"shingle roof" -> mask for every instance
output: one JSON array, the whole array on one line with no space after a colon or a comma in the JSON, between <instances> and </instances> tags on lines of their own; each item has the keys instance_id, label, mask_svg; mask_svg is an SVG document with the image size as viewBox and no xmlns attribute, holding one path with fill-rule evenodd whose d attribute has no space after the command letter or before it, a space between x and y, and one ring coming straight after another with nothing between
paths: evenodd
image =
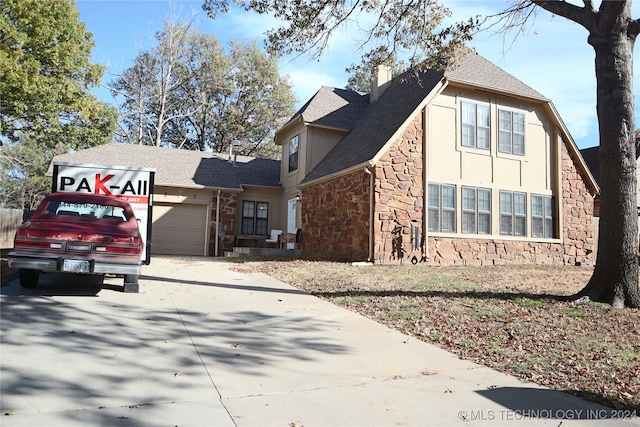
<instances>
[{"instance_id":1,"label":"shingle roof","mask_svg":"<svg viewBox=\"0 0 640 427\"><path fill-rule=\"evenodd\" d=\"M353 128L357 121L362 115L367 108L369 103L369 94L365 94L354 91L322 86L318 92L303 106L296 113L293 118L301 116L306 123L349 129Z\"/></svg>"},{"instance_id":2,"label":"shingle roof","mask_svg":"<svg viewBox=\"0 0 640 427\"><path fill-rule=\"evenodd\" d=\"M280 161L242 156L237 156L235 164L228 162L228 156L216 153L194 151L117 143L110 143L104 145L53 157L53 162L62 162L156 168L155 185L197 188L231 189L238 190L247 185L281 188L280 179Z\"/></svg>"},{"instance_id":3,"label":"shingle roof","mask_svg":"<svg viewBox=\"0 0 640 427\"><path fill-rule=\"evenodd\" d=\"M452 83L466 84L484 88L491 91L528 97L543 102L549 102L547 98L478 54L472 52L462 57L456 69L444 71L408 72L396 78L377 101L371 103L363 109L353 109L362 115L353 128L301 182L306 183L366 162L373 159L408 118L412 116L425 98L439 83L445 79ZM343 94L343 99L350 99L347 95Z\"/></svg>"},{"instance_id":4,"label":"shingle roof","mask_svg":"<svg viewBox=\"0 0 640 427\"><path fill-rule=\"evenodd\" d=\"M591 172L596 181L599 183L600 177L600 169L599 150L599 146L595 146L585 149L581 149L580 152L584 160Z\"/></svg>"},{"instance_id":5,"label":"shingle roof","mask_svg":"<svg viewBox=\"0 0 640 427\"><path fill-rule=\"evenodd\" d=\"M587 166L591 172L597 183L600 184L601 174L601 167L599 153L600 145L579 150ZM636 160L640 159L640 132L637 132L635 141L636 143Z\"/></svg>"},{"instance_id":6,"label":"shingle roof","mask_svg":"<svg viewBox=\"0 0 640 427\"><path fill-rule=\"evenodd\" d=\"M457 68L445 72L445 77L452 82L468 84L496 92L522 96L542 101L548 102L549 99L477 53L471 52L462 58Z\"/></svg>"}]
</instances>

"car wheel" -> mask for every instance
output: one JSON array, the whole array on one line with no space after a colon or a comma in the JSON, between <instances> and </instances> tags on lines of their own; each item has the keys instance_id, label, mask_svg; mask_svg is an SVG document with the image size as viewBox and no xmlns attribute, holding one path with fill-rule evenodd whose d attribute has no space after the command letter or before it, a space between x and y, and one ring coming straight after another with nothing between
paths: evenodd
<instances>
[{"instance_id":1,"label":"car wheel","mask_svg":"<svg viewBox=\"0 0 640 427\"><path fill-rule=\"evenodd\" d=\"M31 269L19 269L19 282L23 288L35 288L37 285L39 277L39 272L35 270Z\"/></svg>"},{"instance_id":2,"label":"car wheel","mask_svg":"<svg viewBox=\"0 0 640 427\"><path fill-rule=\"evenodd\" d=\"M124 292L127 293L138 293L139 291L139 285L138 283L139 275L133 274L126 274L124 277Z\"/></svg>"}]
</instances>

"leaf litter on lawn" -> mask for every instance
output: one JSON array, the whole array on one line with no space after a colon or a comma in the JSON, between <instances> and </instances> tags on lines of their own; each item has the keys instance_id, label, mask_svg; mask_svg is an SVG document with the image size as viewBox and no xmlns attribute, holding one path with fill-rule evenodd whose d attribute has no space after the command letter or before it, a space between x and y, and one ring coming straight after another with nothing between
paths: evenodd
<instances>
[{"instance_id":1,"label":"leaf litter on lawn","mask_svg":"<svg viewBox=\"0 0 640 427\"><path fill-rule=\"evenodd\" d=\"M591 267L517 265L480 267L463 266L437 267L422 265L377 265L359 267L346 263L293 260L262 261L238 263L235 269L259 271L424 341L434 344L461 357L535 383L566 392L612 407L640 414L640 310L616 310L605 304L570 301L568 297L581 289L588 281L593 271Z\"/></svg>"}]
</instances>

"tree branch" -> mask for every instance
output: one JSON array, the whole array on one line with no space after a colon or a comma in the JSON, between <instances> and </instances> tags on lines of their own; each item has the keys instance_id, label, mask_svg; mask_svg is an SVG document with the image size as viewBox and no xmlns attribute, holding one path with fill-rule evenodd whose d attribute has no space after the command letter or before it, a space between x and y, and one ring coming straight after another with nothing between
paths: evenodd
<instances>
[{"instance_id":1,"label":"tree branch","mask_svg":"<svg viewBox=\"0 0 640 427\"><path fill-rule=\"evenodd\" d=\"M584 1L585 7L580 7L563 1L530 0L530 2L552 13L566 18L582 25L591 32L597 28L597 20L598 16L597 12L593 7L592 2L588 0ZM618 3L615 1L613 2L603 2L603 4L608 3Z\"/></svg>"}]
</instances>

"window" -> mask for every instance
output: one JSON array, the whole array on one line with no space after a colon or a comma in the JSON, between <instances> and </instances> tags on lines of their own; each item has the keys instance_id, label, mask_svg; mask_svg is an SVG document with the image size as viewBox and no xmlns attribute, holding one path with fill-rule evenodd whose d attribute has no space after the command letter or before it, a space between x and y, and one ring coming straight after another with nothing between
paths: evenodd
<instances>
[{"instance_id":1,"label":"window","mask_svg":"<svg viewBox=\"0 0 640 427\"><path fill-rule=\"evenodd\" d=\"M525 131L524 118L524 114L505 110L499 110L499 137L498 146L500 152L521 155L525 155L524 136Z\"/></svg>"},{"instance_id":2,"label":"window","mask_svg":"<svg viewBox=\"0 0 640 427\"><path fill-rule=\"evenodd\" d=\"M523 193L519 193L500 191L500 234L503 235L526 236L526 195Z\"/></svg>"},{"instance_id":3,"label":"window","mask_svg":"<svg viewBox=\"0 0 640 427\"><path fill-rule=\"evenodd\" d=\"M456 216L456 209L455 205L456 193L456 189L454 185L436 184L429 184L428 189L428 231L455 232Z\"/></svg>"},{"instance_id":4,"label":"window","mask_svg":"<svg viewBox=\"0 0 640 427\"><path fill-rule=\"evenodd\" d=\"M288 167L288 172L292 172L298 169L298 159L299 139L299 135L296 135L289 140L288 149L289 158Z\"/></svg>"},{"instance_id":5,"label":"window","mask_svg":"<svg viewBox=\"0 0 640 427\"><path fill-rule=\"evenodd\" d=\"M491 234L491 191L487 189L472 188L468 187L462 187L462 232L473 234Z\"/></svg>"},{"instance_id":6,"label":"window","mask_svg":"<svg viewBox=\"0 0 640 427\"><path fill-rule=\"evenodd\" d=\"M268 234L268 202L247 201L243 201L242 214L242 224L241 233L245 235L264 235Z\"/></svg>"},{"instance_id":7,"label":"window","mask_svg":"<svg viewBox=\"0 0 640 427\"><path fill-rule=\"evenodd\" d=\"M554 238L553 215L553 200L551 196L533 195L531 197L531 214L532 218L531 231L532 237Z\"/></svg>"},{"instance_id":8,"label":"window","mask_svg":"<svg viewBox=\"0 0 640 427\"><path fill-rule=\"evenodd\" d=\"M490 119L488 106L466 102L462 102L461 106L462 112L462 146L473 147L481 149L490 149Z\"/></svg>"}]
</instances>

